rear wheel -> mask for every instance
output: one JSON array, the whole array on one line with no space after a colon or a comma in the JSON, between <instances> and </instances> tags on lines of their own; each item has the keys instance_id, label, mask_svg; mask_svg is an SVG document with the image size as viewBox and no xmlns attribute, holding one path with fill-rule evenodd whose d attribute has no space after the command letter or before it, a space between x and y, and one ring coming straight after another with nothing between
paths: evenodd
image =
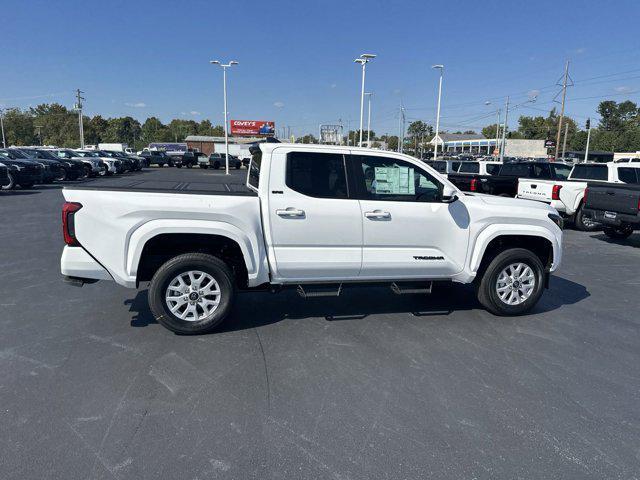
<instances>
[{"instance_id":1,"label":"rear wheel","mask_svg":"<svg viewBox=\"0 0 640 480\"><path fill-rule=\"evenodd\" d=\"M203 169L208 169L209 166L204 164L201 164L199 167Z\"/></svg>"},{"instance_id":2,"label":"rear wheel","mask_svg":"<svg viewBox=\"0 0 640 480\"><path fill-rule=\"evenodd\" d=\"M596 222L592 219L584 214L583 207L581 204L575 215L574 223L577 229L583 231L595 231L600 228L600 224Z\"/></svg>"},{"instance_id":3,"label":"rear wheel","mask_svg":"<svg viewBox=\"0 0 640 480\"><path fill-rule=\"evenodd\" d=\"M161 266L155 274L151 282L148 295L150 307L157 321L170 330L184 334L198 334L207 332L219 325L229 313L235 296L235 286L231 269L221 260L209 254L195 253L188 253L174 257Z\"/></svg>"},{"instance_id":4,"label":"rear wheel","mask_svg":"<svg viewBox=\"0 0 640 480\"><path fill-rule=\"evenodd\" d=\"M494 258L484 272L477 286L477 296L480 303L489 311L497 315L519 315L527 312L537 303L543 292L544 276L544 268L539 258L531 251L519 248L514 248L503 251Z\"/></svg>"},{"instance_id":5,"label":"rear wheel","mask_svg":"<svg viewBox=\"0 0 640 480\"><path fill-rule=\"evenodd\" d=\"M220 168L220 163L221 162L218 161L214 162L213 168L216 169L216 170Z\"/></svg>"},{"instance_id":6,"label":"rear wheel","mask_svg":"<svg viewBox=\"0 0 640 480\"><path fill-rule=\"evenodd\" d=\"M629 237L633 233L633 229L628 226L622 226L618 227L604 227L603 231L609 238L616 239L625 239Z\"/></svg>"}]
</instances>

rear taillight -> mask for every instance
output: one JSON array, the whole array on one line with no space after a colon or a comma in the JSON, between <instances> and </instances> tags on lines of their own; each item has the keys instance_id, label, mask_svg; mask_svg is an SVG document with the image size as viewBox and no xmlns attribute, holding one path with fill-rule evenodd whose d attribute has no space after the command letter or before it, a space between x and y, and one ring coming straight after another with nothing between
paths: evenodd
<instances>
[{"instance_id":1,"label":"rear taillight","mask_svg":"<svg viewBox=\"0 0 640 480\"><path fill-rule=\"evenodd\" d=\"M586 205L588 193L588 188L585 188L583 196L583 204Z\"/></svg>"},{"instance_id":2,"label":"rear taillight","mask_svg":"<svg viewBox=\"0 0 640 480\"><path fill-rule=\"evenodd\" d=\"M562 188L562 186L560 185L554 185L552 188L552 200L560 200L560 191Z\"/></svg>"},{"instance_id":3,"label":"rear taillight","mask_svg":"<svg viewBox=\"0 0 640 480\"><path fill-rule=\"evenodd\" d=\"M63 235L65 243L70 246L78 246L80 245L75 236L75 224L74 217L75 213L83 207L80 203L70 202L65 202L62 209L62 215Z\"/></svg>"},{"instance_id":4,"label":"rear taillight","mask_svg":"<svg viewBox=\"0 0 640 480\"><path fill-rule=\"evenodd\" d=\"M474 192L477 191L477 178L476 180L475 178L471 180L470 187L470 191Z\"/></svg>"}]
</instances>

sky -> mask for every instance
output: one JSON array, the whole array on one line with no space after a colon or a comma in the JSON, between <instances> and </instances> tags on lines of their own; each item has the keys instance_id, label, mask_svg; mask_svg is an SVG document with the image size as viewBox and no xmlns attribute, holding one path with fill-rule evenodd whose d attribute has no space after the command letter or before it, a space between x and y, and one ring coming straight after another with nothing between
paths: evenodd
<instances>
[{"instance_id":1,"label":"sky","mask_svg":"<svg viewBox=\"0 0 640 480\"><path fill-rule=\"evenodd\" d=\"M276 128L288 127L295 136L318 132L319 123L343 124L357 130L360 112L361 68L352 61L364 52L378 55L367 67L366 90L372 92L371 129L377 133L398 133L400 105L404 106L407 123L418 119L435 124L439 72L431 68L433 64L444 64L441 131L477 130L495 121L497 111L510 95L509 125L516 127L519 115L544 115L554 106L566 60L574 85L568 89L566 112L583 126L587 117L597 118L596 105L603 99L640 101L640 37L636 26L640 13L640 0L592 1L398 1L221 1L3 0L0 33L3 55L0 70L0 108L25 107L54 102L73 107L75 88L85 91L85 114L108 117L130 115L141 120L154 115L166 123L173 118L209 119L215 124L223 124L222 70L209 63L210 59L240 62L227 73L230 119L276 121Z\"/></svg>"}]
</instances>

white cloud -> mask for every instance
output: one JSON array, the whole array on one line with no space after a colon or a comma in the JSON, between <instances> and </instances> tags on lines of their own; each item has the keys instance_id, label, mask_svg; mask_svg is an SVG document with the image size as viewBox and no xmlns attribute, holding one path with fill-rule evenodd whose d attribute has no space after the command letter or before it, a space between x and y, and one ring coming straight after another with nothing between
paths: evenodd
<instances>
[{"instance_id":1,"label":"white cloud","mask_svg":"<svg viewBox=\"0 0 640 480\"><path fill-rule=\"evenodd\" d=\"M281 101L275 101L273 105L277 108L282 108L286 105Z\"/></svg>"},{"instance_id":2,"label":"white cloud","mask_svg":"<svg viewBox=\"0 0 640 480\"><path fill-rule=\"evenodd\" d=\"M198 116L196 115L201 115L201 112L193 110L189 112L191 115Z\"/></svg>"},{"instance_id":3,"label":"white cloud","mask_svg":"<svg viewBox=\"0 0 640 480\"><path fill-rule=\"evenodd\" d=\"M615 88L615 91L619 93L629 93L633 90L631 87L627 86L619 86Z\"/></svg>"},{"instance_id":4,"label":"white cloud","mask_svg":"<svg viewBox=\"0 0 640 480\"><path fill-rule=\"evenodd\" d=\"M338 86L337 85L336 83L332 83L330 86L330 88L334 89Z\"/></svg>"},{"instance_id":5,"label":"white cloud","mask_svg":"<svg viewBox=\"0 0 640 480\"><path fill-rule=\"evenodd\" d=\"M143 108L147 107L147 104L143 102L137 102L135 103L131 102L127 102L126 101L125 106L136 108Z\"/></svg>"},{"instance_id":6,"label":"white cloud","mask_svg":"<svg viewBox=\"0 0 640 480\"><path fill-rule=\"evenodd\" d=\"M576 55L577 54L582 54L586 52L586 48L582 47L575 50Z\"/></svg>"},{"instance_id":7,"label":"white cloud","mask_svg":"<svg viewBox=\"0 0 640 480\"><path fill-rule=\"evenodd\" d=\"M527 93L528 97L533 98L539 96L540 92L540 90L536 89L532 89L534 90L531 90Z\"/></svg>"}]
</instances>

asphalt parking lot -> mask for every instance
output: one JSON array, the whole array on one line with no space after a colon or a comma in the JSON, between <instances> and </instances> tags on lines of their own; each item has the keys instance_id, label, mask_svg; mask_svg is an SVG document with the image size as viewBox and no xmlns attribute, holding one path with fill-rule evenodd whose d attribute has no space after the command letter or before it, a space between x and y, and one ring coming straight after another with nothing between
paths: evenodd
<instances>
[{"instance_id":1,"label":"asphalt parking lot","mask_svg":"<svg viewBox=\"0 0 640 480\"><path fill-rule=\"evenodd\" d=\"M617 244L601 234L566 230L564 263L532 314L516 318L498 318L480 309L468 286L437 287L431 296L396 296L385 288L347 288L340 298L302 300L294 292L241 294L230 319L220 332L194 337L176 336L153 321L143 288L136 292L106 281L76 289L61 282L59 259L63 244L60 225L61 191L59 184L0 193L0 479L202 479L213 478L300 479L445 478L628 479L640 477L640 278L640 234ZM126 177L195 180L223 175L219 171L158 168ZM245 169L233 173L232 181L243 182Z\"/></svg>"}]
</instances>

